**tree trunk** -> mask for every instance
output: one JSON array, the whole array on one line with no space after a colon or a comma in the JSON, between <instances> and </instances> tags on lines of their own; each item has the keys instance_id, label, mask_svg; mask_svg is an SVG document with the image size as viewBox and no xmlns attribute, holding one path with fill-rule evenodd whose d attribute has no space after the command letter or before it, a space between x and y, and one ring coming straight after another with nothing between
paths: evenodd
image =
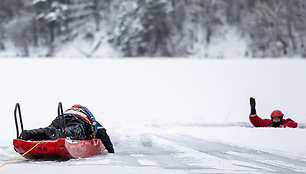
<instances>
[{"instance_id":1,"label":"tree trunk","mask_svg":"<svg viewBox=\"0 0 306 174\"><path fill-rule=\"evenodd\" d=\"M46 56L53 56L54 52L54 42L55 38L54 34L55 22L50 22L49 24L50 36L49 51Z\"/></svg>"},{"instance_id":2,"label":"tree trunk","mask_svg":"<svg viewBox=\"0 0 306 174\"><path fill-rule=\"evenodd\" d=\"M23 51L22 56L24 57L28 57L29 55L29 50L26 38L24 37L20 38L22 39L21 43L22 41L22 46L23 48L22 47Z\"/></svg>"},{"instance_id":3,"label":"tree trunk","mask_svg":"<svg viewBox=\"0 0 306 174\"><path fill-rule=\"evenodd\" d=\"M287 49L288 45L279 35L278 39L283 45L283 54L286 55L287 55Z\"/></svg>"},{"instance_id":4,"label":"tree trunk","mask_svg":"<svg viewBox=\"0 0 306 174\"><path fill-rule=\"evenodd\" d=\"M0 23L0 31L3 31L1 32L0 33L0 50L5 50L5 46L3 42L4 42L4 33L5 35L4 31L5 32L2 26L1 25Z\"/></svg>"},{"instance_id":5,"label":"tree trunk","mask_svg":"<svg viewBox=\"0 0 306 174\"><path fill-rule=\"evenodd\" d=\"M296 44L295 39L292 32L292 19L293 21L292 17L293 13L292 15L293 11L292 6L292 2L288 1L287 14L287 22L286 20L287 25L288 35L291 41L293 48L294 52L296 49Z\"/></svg>"},{"instance_id":6,"label":"tree trunk","mask_svg":"<svg viewBox=\"0 0 306 174\"><path fill-rule=\"evenodd\" d=\"M33 46L36 47L38 46L37 29L37 26L35 18L33 18L32 21L32 28L33 32L32 30L33 40Z\"/></svg>"},{"instance_id":7,"label":"tree trunk","mask_svg":"<svg viewBox=\"0 0 306 174\"><path fill-rule=\"evenodd\" d=\"M212 31L209 23L207 23L206 26L206 42L208 46L210 43L211 38L212 34Z\"/></svg>"},{"instance_id":8,"label":"tree trunk","mask_svg":"<svg viewBox=\"0 0 306 174\"><path fill-rule=\"evenodd\" d=\"M99 0L94 0L94 13L93 11L94 15L96 28L96 31L100 31L100 15L98 7L99 3Z\"/></svg>"}]
</instances>

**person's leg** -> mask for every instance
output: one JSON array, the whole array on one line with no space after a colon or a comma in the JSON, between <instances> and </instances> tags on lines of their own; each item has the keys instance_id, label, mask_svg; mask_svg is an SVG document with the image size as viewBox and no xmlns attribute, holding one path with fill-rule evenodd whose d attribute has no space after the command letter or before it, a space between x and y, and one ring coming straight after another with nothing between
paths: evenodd
<instances>
[{"instance_id":1,"label":"person's leg","mask_svg":"<svg viewBox=\"0 0 306 174\"><path fill-rule=\"evenodd\" d=\"M25 130L21 133L19 138L25 140L34 140L32 141L43 140L48 139L46 134L45 131L46 128L38 128L40 129L26 130Z\"/></svg>"},{"instance_id":2,"label":"person's leg","mask_svg":"<svg viewBox=\"0 0 306 174\"><path fill-rule=\"evenodd\" d=\"M44 128L35 129L31 130L25 130L21 133L20 138L20 139L27 140L31 140L35 141L40 140L55 140L59 138L63 138L68 137L73 140L82 140L86 139L86 137L84 129L82 126L83 125L78 125L67 127L65 129L65 136L61 131L61 130L56 128L51 125L51 126Z\"/></svg>"}]
</instances>

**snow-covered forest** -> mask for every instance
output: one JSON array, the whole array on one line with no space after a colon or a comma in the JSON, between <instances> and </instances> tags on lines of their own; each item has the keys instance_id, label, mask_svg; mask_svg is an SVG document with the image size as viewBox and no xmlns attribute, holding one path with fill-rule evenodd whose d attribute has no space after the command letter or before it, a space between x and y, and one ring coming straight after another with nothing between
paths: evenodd
<instances>
[{"instance_id":1,"label":"snow-covered forest","mask_svg":"<svg viewBox=\"0 0 306 174\"><path fill-rule=\"evenodd\" d=\"M202 58L209 57L224 58L226 54L216 54L214 47L220 48L221 52L236 49L240 50L240 57L306 57L305 43L306 39L306 0L300 0L123 0L0 0L0 55L5 57L14 56L20 56L24 57L33 56L43 57L48 56L68 56L78 55L84 57L109 57L113 56L124 57L198 57ZM240 44L233 40L244 41L245 49ZM221 47L224 42L229 42L225 46Z\"/></svg>"},{"instance_id":2,"label":"snow-covered forest","mask_svg":"<svg viewBox=\"0 0 306 174\"><path fill-rule=\"evenodd\" d=\"M164 174L226 173L233 174L297 174L306 173L306 98L306 48L306 0L0 0L0 72L1 76L0 99L1 112L0 131L0 173L22 174L86 173L91 172L137 174L149 173ZM106 129L115 149L115 153L110 153L106 150L100 154L91 157L66 160L30 160L20 156L14 149L13 139L20 138L14 108L16 103L20 103L24 130L29 130L47 127L60 113L57 106L62 101L64 111L77 103L87 107L101 125ZM285 114L277 119L285 118L282 122L296 122L295 126L283 128L259 127L252 121L255 117L259 120L264 119L267 124L272 118L272 110L279 110ZM51 155L50 148L46 149L38 143L36 148ZM67 135L66 142L79 143ZM255 100L258 117L254 115ZM85 152L85 147L74 149ZM60 149L56 153L64 152Z\"/></svg>"}]
</instances>

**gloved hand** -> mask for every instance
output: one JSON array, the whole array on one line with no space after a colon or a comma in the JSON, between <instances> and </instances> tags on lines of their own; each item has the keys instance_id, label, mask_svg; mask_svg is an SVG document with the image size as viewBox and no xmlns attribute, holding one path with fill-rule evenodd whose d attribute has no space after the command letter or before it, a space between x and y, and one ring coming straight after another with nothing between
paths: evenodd
<instances>
[{"instance_id":1,"label":"gloved hand","mask_svg":"<svg viewBox=\"0 0 306 174\"><path fill-rule=\"evenodd\" d=\"M251 111L251 115L255 115L256 113L256 108L255 110L256 103L254 98L252 97L250 97L250 103Z\"/></svg>"}]
</instances>

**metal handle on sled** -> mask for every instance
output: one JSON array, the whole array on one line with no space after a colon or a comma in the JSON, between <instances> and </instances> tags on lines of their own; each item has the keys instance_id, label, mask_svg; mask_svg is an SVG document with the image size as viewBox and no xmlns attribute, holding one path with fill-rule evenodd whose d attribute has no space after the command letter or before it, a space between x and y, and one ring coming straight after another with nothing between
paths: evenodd
<instances>
[{"instance_id":1,"label":"metal handle on sled","mask_svg":"<svg viewBox=\"0 0 306 174\"><path fill-rule=\"evenodd\" d=\"M19 130L17 118L17 111L18 111L20 123L21 129L21 133L24 129L23 128L23 124L22 119L20 107L19 103L16 103L15 109L14 112L15 123L16 127L17 135L17 139L19 139Z\"/></svg>"},{"instance_id":2,"label":"metal handle on sled","mask_svg":"<svg viewBox=\"0 0 306 174\"><path fill-rule=\"evenodd\" d=\"M62 103L60 102L59 101L58 108L58 118L60 127L63 134L63 137L60 138L63 138L65 137L65 121L63 111Z\"/></svg>"}]
</instances>

